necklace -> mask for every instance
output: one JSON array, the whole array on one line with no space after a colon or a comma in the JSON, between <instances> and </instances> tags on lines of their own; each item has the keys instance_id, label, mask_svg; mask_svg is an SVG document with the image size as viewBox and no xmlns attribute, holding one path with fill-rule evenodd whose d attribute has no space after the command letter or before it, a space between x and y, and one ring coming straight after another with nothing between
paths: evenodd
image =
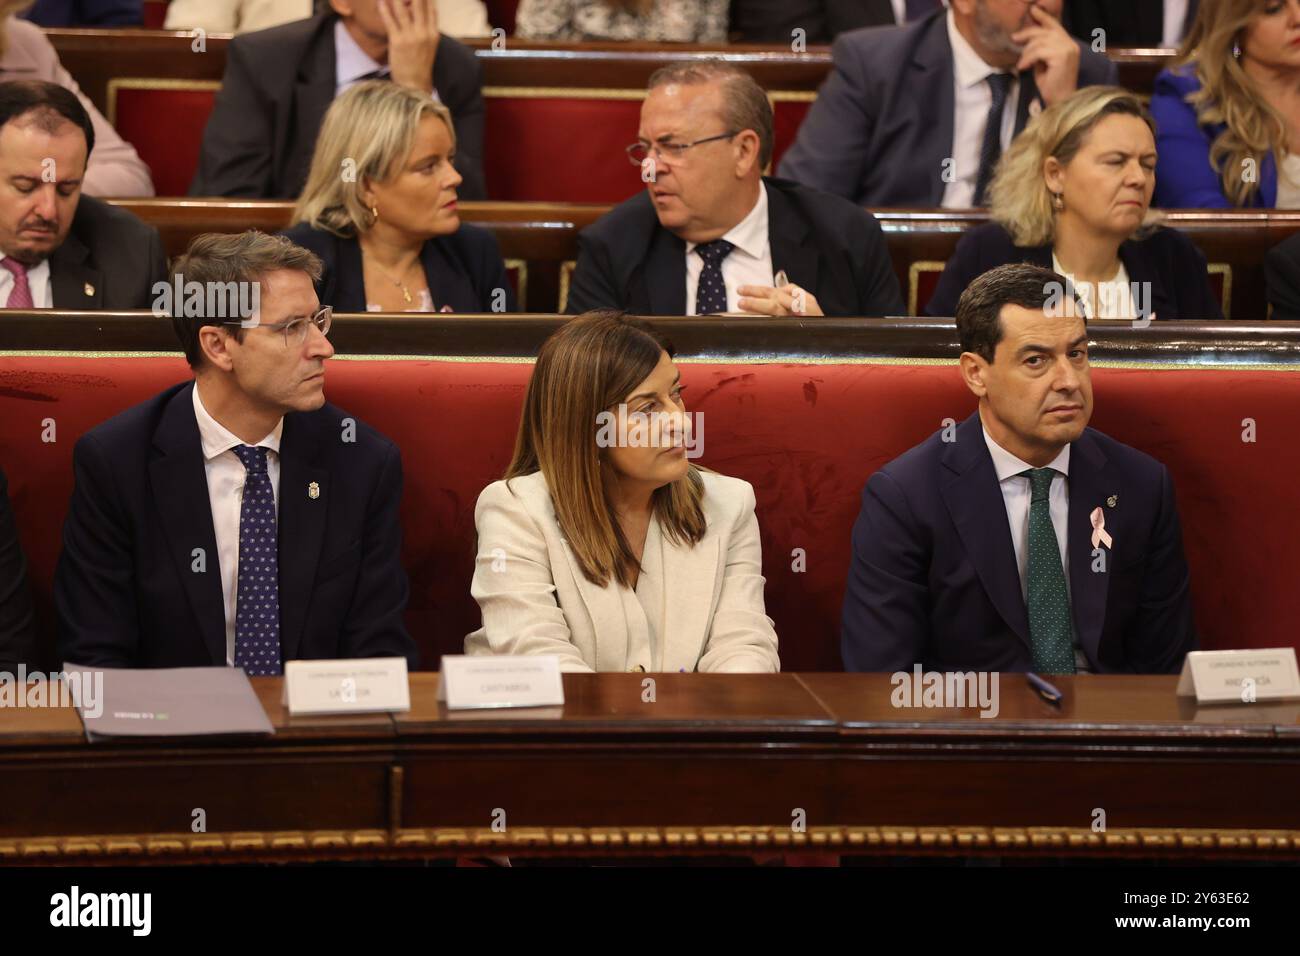
<instances>
[{"instance_id":1,"label":"necklace","mask_svg":"<svg viewBox=\"0 0 1300 956\"><path fill-rule=\"evenodd\" d=\"M410 304L414 301L411 293L407 286L397 279L394 279L391 275L381 268L372 259L371 264L380 274L395 286L401 290L406 303ZM406 271L409 271L410 267L409 265Z\"/></svg>"}]
</instances>

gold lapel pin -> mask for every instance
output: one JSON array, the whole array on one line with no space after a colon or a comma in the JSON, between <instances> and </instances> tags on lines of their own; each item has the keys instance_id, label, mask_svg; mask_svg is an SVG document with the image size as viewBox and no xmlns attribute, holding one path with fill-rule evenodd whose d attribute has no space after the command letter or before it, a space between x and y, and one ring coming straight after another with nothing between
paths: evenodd
<instances>
[{"instance_id":1,"label":"gold lapel pin","mask_svg":"<svg viewBox=\"0 0 1300 956\"><path fill-rule=\"evenodd\" d=\"M320 485L316 482L311 482L308 486L308 497L313 500L318 499L320 495Z\"/></svg>"},{"instance_id":2,"label":"gold lapel pin","mask_svg":"<svg viewBox=\"0 0 1300 956\"><path fill-rule=\"evenodd\" d=\"M1118 495L1113 495L1107 498L1107 505L1112 508L1116 507L1118 499Z\"/></svg>"},{"instance_id":3,"label":"gold lapel pin","mask_svg":"<svg viewBox=\"0 0 1300 956\"><path fill-rule=\"evenodd\" d=\"M88 297L93 297L95 294L95 287L89 283L85 283L83 288L84 294Z\"/></svg>"}]
</instances>

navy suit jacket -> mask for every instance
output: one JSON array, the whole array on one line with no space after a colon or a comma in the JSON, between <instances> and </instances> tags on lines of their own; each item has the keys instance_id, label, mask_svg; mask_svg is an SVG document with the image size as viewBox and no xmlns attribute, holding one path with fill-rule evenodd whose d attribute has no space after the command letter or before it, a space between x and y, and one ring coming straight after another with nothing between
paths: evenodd
<instances>
[{"instance_id":1,"label":"navy suit jacket","mask_svg":"<svg viewBox=\"0 0 1300 956\"><path fill-rule=\"evenodd\" d=\"M335 97L337 83L334 32L337 15L330 13L235 37L229 43L225 73L204 133L198 169L190 187L190 195L259 198L296 198L304 187L324 115ZM438 44L432 80L440 98L452 114L457 140L455 165L464 180L457 192L465 201L487 198L482 166L484 127L481 68L472 50L444 34Z\"/></svg>"},{"instance_id":2,"label":"navy suit jacket","mask_svg":"<svg viewBox=\"0 0 1300 956\"><path fill-rule=\"evenodd\" d=\"M32 600L27 581L26 566L7 492L7 480L0 470L0 673L15 670L20 663L35 668L35 637Z\"/></svg>"},{"instance_id":3,"label":"navy suit jacket","mask_svg":"<svg viewBox=\"0 0 1300 956\"><path fill-rule=\"evenodd\" d=\"M769 242L774 273L784 269L790 281L814 294L825 316L901 316L905 310L881 227L872 214L838 197L779 179L764 178L768 195ZM579 233L577 264L565 308L572 314L599 308L621 309L639 315L684 315L686 306L686 242L662 227L648 194L643 191L619 205Z\"/></svg>"},{"instance_id":4,"label":"navy suit jacket","mask_svg":"<svg viewBox=\"0 0 1300 956\"><path fill-rule=\"evenodd\" d=\"M455 313L516 312L517 308L513 288L508 279L495 236L488 230L464 222L455 233L426 241L421 251L421 259L427 284L436 310L449 305ZM342 237L301 223L282 233L296 244L310 250L321 258L324 268L316 289L320 302L332 305L338 312L365 312L367 307L360 243L355 237ZM494 310L494 299L500 299L500 307ZM503 290L503 296L497 296L497 289Z\"/></svg>"},{"instance_id":5,"label":"navy suit jacket","mask_svg":"<svg viewBox=\"0 0 1300 956\"><path fill-rule=\"evenodd\" d=\"M955 441L945 442L941 431L880 469L868 479L852 537L852 556L843 610L842 651L846 670L895 672L920 664L933 671L1023 671L1033 669L1028 617L1002 494L977 411L955 429ZM1149 456L1088 428L1072 446L1069 465L1068 568L1074 629L1094 672L1175 673L1195 641L1188 571L1172 484L1166 468ZM1114 548L1105 549L1105 573L1093 571L1091 512L1100 506Z\"/></svg>"},{"instance_id":6,"label":"navy suit jacket","mask_svg":"<svg viewBox=\"0 0 1300 956\"><path fill-rule=\"evenodd\" d=\"M90 666L147 668L226 665L226 627L220 570L199 432L192 404L193 382L175 386L96 427L77 441L73 455L75 482L53 586L62 660ZM278 507L278 558L283 660L404 656L414 669L418 652L402 621L409 589L400 558L401 458L393 442L357 421L354 441L343 441L345 412L329 404L316 411L286 414L281 438ZM317 499L307 493L312 481L320 487Z\"/></svg>"},{"instance_id":7,"label":"navy suit jacket","mask_svg":"<svg viewBox=\"0 0 1300 956\"><path fill-rule=\"evenodd\" d=\"M1150 310L1157 320L1219 321L1223 319L1222 311L1209 283L1205 256L1193 243L1177 230L1161 227L1145 238L1125 241L1119 248L1119 255L1131 282L1150 284ZM947 262L934 294L924 310L930 316L954 316L958 300L967 286L986 271L1008 263L1029 262L1048 269L1052 269L1052 246L1017 247L1003 226L997 223L986 223L965 233Z\"/></svg>"},{"instance_id":8,"label":"navy suit jacket","mask_svg":"<svg viewBox=\"0 0 1300 956\"><path fill-rule=\"evenodd\" d=\"M143 0L37 0L30 8L21 14L22 17L43 27L90 27L113 26L140 26L143 21Z\"/></svg>"},{"instance_id":9,"label":"navy suit jacket","mask_svg":"<svg viewBox=\"0 0 1300 956\"><path fill-rule=\"evenodd\" d=\"M939 206L944 192L943 163L953 152L955 102L953 56L946 25L946 11L902 26L868 28L841 34L832 47L833 67L789 150L783 155L779 175L869 206ZM1080 44L1078 86L1118 83L1117 67L1111 61ZM1039 96L1030 70L1021 75L1022 90L1014 129L1019 132L1028 120L1030 103Z\"/></svg>"},{"instance_id":10,"label":"navy suit jacket","mask_svg":"<svg viewBox=\"0 0 1300 956\"><path fill-rule=\"evenodd\" d=\"M1157 74L1149 110L1156 122L1158 154L1154 205L1165 208L1229 208L1233 206L1224 193L1220 174L1210 161L1211 145L1226 128L1225 124L1201 126L1195 107L1186 102L1186 97L1200 90L1201 84L1192 64L1174 69L1166 69ZM1252 208L1274 208L1277 200L1277 167L1274 155L1270 150L1263 156L1258 169L1258 185L1248 206Z\"/></svg>"}]
</instances>

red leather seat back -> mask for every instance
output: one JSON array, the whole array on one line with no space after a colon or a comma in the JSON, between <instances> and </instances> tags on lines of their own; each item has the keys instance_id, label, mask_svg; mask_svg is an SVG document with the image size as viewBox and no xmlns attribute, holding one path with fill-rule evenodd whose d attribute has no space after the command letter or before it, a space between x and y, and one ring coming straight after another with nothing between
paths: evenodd
<instances>
[{"instance_id":1,"label":"red leather seat back","mask_svg":"<svg viewBox=\"0 0 1300 956\"><path fill-rule=\"evenodd\" d=\"M952 365L803 365L681 363L689 407L704 414L704 465L754 483L762 532L768 612L777 623L783 666L789 670L839 670L838 625L852 528L865 479L877 468L938 429L945 418L961 421L975 406ZM1241 369L1095 369L1096 427L1165 461L1176 484L1203 648L1295 646L1300 640L1291 624L1300 616L1300 591L1292 581L1300 556L1294 476L1300 469L1300 403L1294 401L1300 373ZM510 455L530 364L415 360L333 362L329 372L329 399L390 436L402 448L406 489L403 503L404 559L413 587L408 620L430 668L441 654L459 652L463 635L478 625L477 608L469 593L474 544L473 507L480 489L503 472ZM49 627L51 582L72 478L72 445L90 426L188 376L180 358L0 357L0 465L6 473L44 624ZM1242 442L1244 419L1255 421L1255 442ZM51 419L55 425L55 442L41 441Z\"/></svg>"},{"instance_id":2,"label":"red leather seat back","mask_svg":"<svg viewBox=\"0 0 1300 956\"><path fill-rule=\"evenodd\" d=\"M110 117L121 136L135 147L142 160L149 166L157 196L185 196L197 169L203 133L215 100L215 84L204 81L120 80L110 90ZM177 84L171 89L165 84Z\"/></svg>"}]
</instances>

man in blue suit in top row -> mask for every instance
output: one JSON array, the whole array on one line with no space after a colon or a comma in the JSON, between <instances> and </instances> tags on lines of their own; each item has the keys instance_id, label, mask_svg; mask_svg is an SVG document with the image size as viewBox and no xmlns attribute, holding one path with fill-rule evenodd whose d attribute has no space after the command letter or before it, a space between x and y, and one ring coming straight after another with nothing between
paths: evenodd
<instances>
[{"instance_id":1,"label":"man in blue suit in top row","mask_svg":"<svg viewBox=\"0 0 1300 956\"><path fill-rule=\"evenodd\" d=\"M1188 572L1171 478L1160 462L1087 426L1093 407L1085 326L1060 275L1035 265L1011 264L987 272L969 285L956 307L963 379L979 400L978 411L953 430L942 430L870 476L852 538L853 552L843 610L842 654L849 671L899 671L919 663L928 671L1175 673L1196 644Z\"/></svg>"},{"instance_id":2,"label":"man in blue suit in top row","mask_svg":"<svg viewBox=\"0 0 1300 956\"><path fill-rule=\"evenodd\" d=\"M409 588L400 559L401 457L393 442L323 400L325 363L335 352L326 338L332 317L313 291L321 272L318 257L285 239L251 231L239 235L199 235L175 265L171 314L195 380L175 386L94 428L74 448L75 483L54 583L62 660L94 667L240 666L251 676L279 675L287 660L404 656L414 669L417 650L402 621ZM191 297L191 289L205 292L202 303Z\"/></svg>"}]
</instances>

